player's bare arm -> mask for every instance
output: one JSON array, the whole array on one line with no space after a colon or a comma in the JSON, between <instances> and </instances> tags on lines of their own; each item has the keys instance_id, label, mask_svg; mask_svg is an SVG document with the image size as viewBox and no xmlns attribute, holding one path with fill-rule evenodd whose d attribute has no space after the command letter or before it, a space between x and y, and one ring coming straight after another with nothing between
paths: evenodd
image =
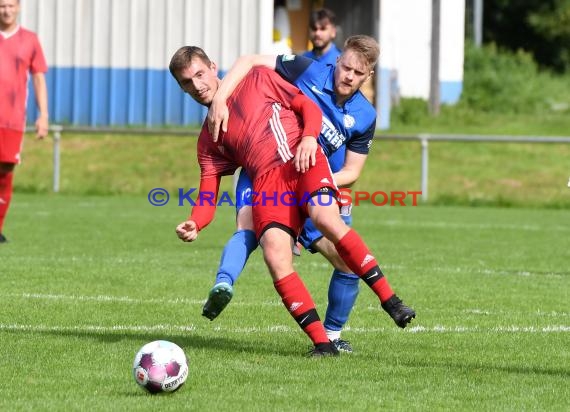
<instances>
[{"instance_id":1,"label":"player's bare arm","mask_svg":"<svg viewBox=\"0 0 570 412\"><path fill-rule=\"evenodd\" d=\"M224 77L213 99L209 108L207 117L208 129L215 143L218 139L220 128L223 132L227 132L227 125L229 114L226 103L227 98L230 96L240 82L251 69L255 66L264 66L274 70L276 67L276 55L248 55L238 58L232 67Z\"/></svg>"},{"instance_id":2,"label":"player's bare arm","mask_svg":"<svg viewBox=\"0 0 570 412\"><path fill-rule=\"evenodd\" d=\"M365 164L368 154L361 154L348 150L346 151L345 160L343 166L340 170L333 174L335 181L339 187L349 187L357 181Z\"/></svg>"},{"instance_id":3,"label":"player's bare arm","mask_svg":"<svg viewBox=\"0 0 570 412\"><path fill-rule=\"evenodd\" d=\"M36 73L32 75L32 79L35 92L39 115L35 123L36 135L38 139L42 139L48 135L49 124L47 90L46 82L44 73Z\"/></svg>"},{"instance_id":4,"label":"player's bare arm","mask_svg":"<svg viewBox=\"0 0 570 412\"><path fill-rule=\"evenodd\" d=\"M303 173L308 170L311 166L315 166L316 162L316 153L319 147L316 138L313 136L304 136L298 146L294 159L294 163L296 170Z\"/></svg>"}]
</instances>

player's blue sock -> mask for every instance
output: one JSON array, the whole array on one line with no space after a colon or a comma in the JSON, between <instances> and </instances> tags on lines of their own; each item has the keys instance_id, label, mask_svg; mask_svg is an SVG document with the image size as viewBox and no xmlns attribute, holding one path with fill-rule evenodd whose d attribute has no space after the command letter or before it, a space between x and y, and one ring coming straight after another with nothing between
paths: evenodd
<instances>
[{"instance_id":1,"label":"player's blue sock","mask_svg":"<svg viewBox=\"0 0 570 412\"><path fill-rule=\"evenodd\" d=\"M216 278L216 284L223 282L233 285L242 271L251 253L256 249L258 244L254 232L250 230L240 230L235 232L226 244L222 254L218 271Z\"/></svg>"},{"instance_id":2,"label":"player's blue sock","mask_svg":"<svg viewBox=\"0 0 570 412\"><path fill-rule=\"evenodd\" d=\"M359 278L356 274L342 272L336 269L333 272L329 286L328 295L328 305L324 325L327 330L334 331L341 331L347 320L358 295L359 291Z\"/></svg>"}]
</instances>

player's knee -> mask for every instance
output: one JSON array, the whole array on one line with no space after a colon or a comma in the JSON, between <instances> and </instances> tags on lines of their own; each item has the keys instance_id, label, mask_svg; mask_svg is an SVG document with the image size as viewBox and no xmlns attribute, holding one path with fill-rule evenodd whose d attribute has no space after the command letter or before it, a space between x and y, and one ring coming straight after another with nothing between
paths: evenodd
<instances>
[{"instance_id":1,"label":"player's knee","mask_svg":"<svg viewBox=\"0 0 570 412\"><path fill-rule=\"evenodd\" d=\"M334 207L313 207L310 216L316 228L323 233L324 236L333 242L338 241L350 229L339 215L338 208Z\"/></svg>"},{"instance_id":2,"label":"player's knee","mask_svg":"<svg viewBox=\"0 0 570 412\"><path fill-rule=\"evenodd\" d=\"M244 206L239 209L236 219L237 230L249 230L253 231L254 227L252 213L252 206Z\"/></svg>"},{"instance_id":3,"label":"player's knee","mask_svg":"<svg viewBox=\"0 0 570 412\"><path fill-rule=\"evenodd\" d=\"M274 281L278 280L290 274L294 271L292 257L292 253L290 248L289 248L266 243L263 248L263 254L265 262Z\"/></svg>"}]
</instances>

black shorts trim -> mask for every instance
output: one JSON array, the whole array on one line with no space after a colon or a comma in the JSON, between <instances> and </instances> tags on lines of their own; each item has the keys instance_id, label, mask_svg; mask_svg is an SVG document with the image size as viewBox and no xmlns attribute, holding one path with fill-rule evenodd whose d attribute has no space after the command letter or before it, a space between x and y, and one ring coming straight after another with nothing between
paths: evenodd
<instances>
[{"instance_id":1,"label":"black shorts trim","mask_svg":"<svg viewBox=\"0 0 570 412\"><path fill-rule=\"evenodd\" d=\"M338 203L338 191L335 187L325 186L315 191L310 194L310 198L323 194L330 194L337 203Z\"/></svg>"},{"instance_id":2,"label":"black shorts trim","mask_svg":"<svg viewBox=\"0 0 570 412\"><path fill-rule=\"evenodd\" d=\"M277 228L282 230L289 234L293 239L297 239L297 235L293 229L283 224L276 222L272 222L268 224L261 230L261 231L259 235L258 242L266 231L271 228Z\"/></svg>"}]
</instances>

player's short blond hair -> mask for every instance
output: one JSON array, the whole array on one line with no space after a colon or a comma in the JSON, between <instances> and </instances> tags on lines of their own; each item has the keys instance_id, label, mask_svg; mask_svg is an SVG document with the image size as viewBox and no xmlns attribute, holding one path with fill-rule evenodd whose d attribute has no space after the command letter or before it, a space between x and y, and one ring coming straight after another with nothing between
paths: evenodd
<instances>
[{"instance_id":1,"label":"player's short blond hair","mask_svg":"<svg viewBox=\"0 0 570 412\"><path fill-rule=\"evenodd\" d=\"M363 56L366 60L372 69L376 64L380 54L380 48L378 42L372 37L365 35L354 35L347 38L345 42L343 51L352 50Z\"/></svg>"}]
</instances>

